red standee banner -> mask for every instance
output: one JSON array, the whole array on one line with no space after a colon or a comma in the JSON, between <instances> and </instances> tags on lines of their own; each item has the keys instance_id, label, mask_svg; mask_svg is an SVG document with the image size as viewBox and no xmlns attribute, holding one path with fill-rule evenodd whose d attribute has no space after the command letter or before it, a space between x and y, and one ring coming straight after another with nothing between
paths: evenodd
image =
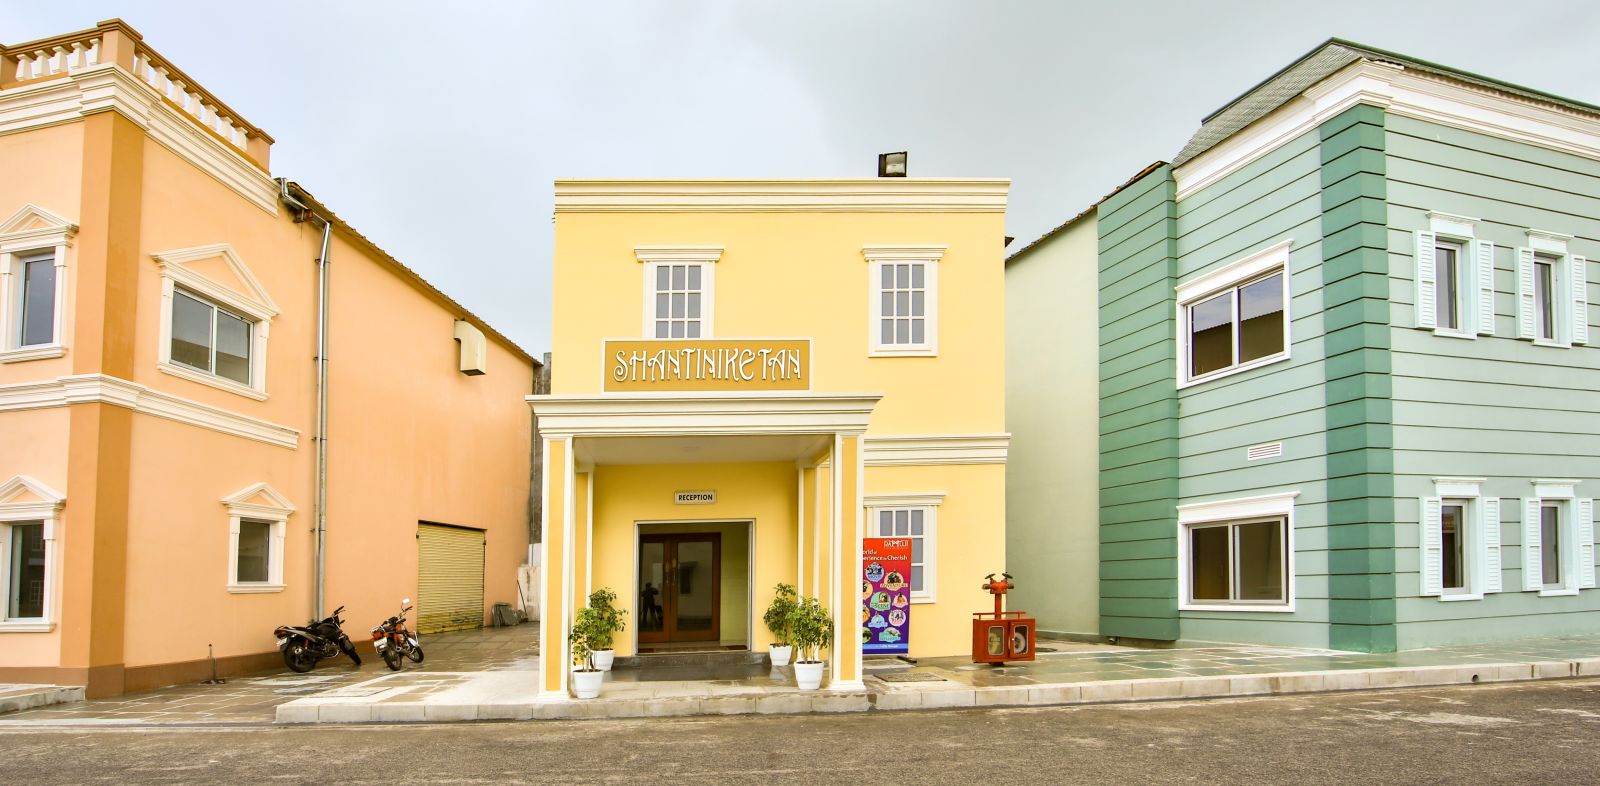
<instances>
[{"instance_id":1,"label":"red standee banner","mask_svg":"<svg viewBox=\"0 0 1600 786\"><path fill-rule=\"evenodd\" d=\"M874 538L863 538L862 609L861 613L863 654L908 654L912 540L904 537Z\"/></svg>"}]
</instances>

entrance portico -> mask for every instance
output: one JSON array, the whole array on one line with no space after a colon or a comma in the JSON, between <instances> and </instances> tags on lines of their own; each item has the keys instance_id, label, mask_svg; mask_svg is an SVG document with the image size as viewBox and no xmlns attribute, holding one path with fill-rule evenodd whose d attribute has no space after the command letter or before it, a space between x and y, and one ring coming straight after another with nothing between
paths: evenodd
<instances>
[{"instance_id":1,"label":"entrance portico","mask_svg":"<svg viewBox=\"0 0 1600 786\"><path fill-rule=\"evenodd\" d=\"M642 621L652 619L646 638L659 636L656 593L683 591L680 581L718 581L725 603L731 591L745 593L741 611L733 611L752 649L762 650L772 641L759 620L775 583L787 583L824 604L835 618L834 644L828 656L831 688L861 689L861 642L857 606L863 526L863 436L879 394L737 393L553 395L529 396L544 444L541 603L542 610L540 694L543 699L565 700L571 663L567 638L575 612L593 588L612 587L629 616L629 628L615 643L619 655L635 654ZM661 543L663 561L669 548L690 550L695 564L738 556L710 550L711 534L737 521L748 524L746 587L728 586L727 575L684 570L685 556L659 567L664 587L641 573L641 543Z\"/></svg>"}]
</instances>

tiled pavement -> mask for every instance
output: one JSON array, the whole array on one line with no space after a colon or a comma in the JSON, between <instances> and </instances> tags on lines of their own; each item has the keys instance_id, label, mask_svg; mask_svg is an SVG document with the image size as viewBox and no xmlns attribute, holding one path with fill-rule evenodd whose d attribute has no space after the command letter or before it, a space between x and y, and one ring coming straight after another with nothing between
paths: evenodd
<instances>
[{"instance_id":1,"label":"tiled pavement","mask_svg":"<svg viewBox=\"0 0 1600 786\"><path fill-rule=\"evenodd\" d=\"M0 715L0 727L22 725L213 724L272 723L278 705L315 693L393 673L376 656L365 657L359 669L342 656L336 660L322 662L310 674L295 674L285 669L232 679L221 685L189 684L108 698L64 704ZM537 663L538 625L527 624L514 627L423 636L424 664L405 663L402 673L422 673L517 670Z\"/></svg>"}]
</instances>

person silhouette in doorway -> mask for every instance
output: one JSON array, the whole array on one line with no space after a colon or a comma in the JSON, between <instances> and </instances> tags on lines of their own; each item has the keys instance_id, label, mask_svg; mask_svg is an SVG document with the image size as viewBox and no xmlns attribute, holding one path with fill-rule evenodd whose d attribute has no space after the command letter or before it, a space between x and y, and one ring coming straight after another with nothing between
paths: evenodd
<instances>
[{"instance_id":1,"label":"person silhouette in doorway","mask_svg":"<svg viewBox=\"0 0 1600 786\"><path fill-rule=\"evenodd\" d=\"M641 606L643 610L643 625L646 629L659 630L664 622L662 605L656 601L661 592L648 581L641 591Z\"/></svg>"}]
</instances>

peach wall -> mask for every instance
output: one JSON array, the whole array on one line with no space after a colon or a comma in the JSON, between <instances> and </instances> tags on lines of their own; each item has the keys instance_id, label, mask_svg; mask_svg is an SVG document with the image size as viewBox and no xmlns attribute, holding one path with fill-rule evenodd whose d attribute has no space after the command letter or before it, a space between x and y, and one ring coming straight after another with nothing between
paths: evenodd
<instances>
[{"instance_id":1,"label":"peach wall","mask_svg":"<svg viewBox=\"0 0 1600 786\"><path fill-rule=\"evenodd\" d=\"M63 494L67 487L67 447L68 411L58 408L4 413L0 416L5 435L4 449L0 449L0 483L20 474L27 475ZM0 633L0 644L3 648L0 666L55 666L59 661L61 631L59 627L48 633ZM70 510L64 509L56 530L57 543L55 567L59 568L62 546L70 535ZM56 570L56 598L60 597L60 571Z\"/></svg>"},{"instance_id":2,"label":"peach wall","mask_svg":"<svg viewBox=\"0 0 1600 786\"><path fill-rule=\"evenodd\" d=\"M9 217L24 206L31 203L74 223L80 223L81 179L84 145L83 124L73 123L18 134L0 135L0 185L0 222ZM0 384L49 379L68 373L70 359L66 357L0 365ZM75 253L69 249L68 264L68 303L76 290Z\"/></svg>"}]
</instances>

